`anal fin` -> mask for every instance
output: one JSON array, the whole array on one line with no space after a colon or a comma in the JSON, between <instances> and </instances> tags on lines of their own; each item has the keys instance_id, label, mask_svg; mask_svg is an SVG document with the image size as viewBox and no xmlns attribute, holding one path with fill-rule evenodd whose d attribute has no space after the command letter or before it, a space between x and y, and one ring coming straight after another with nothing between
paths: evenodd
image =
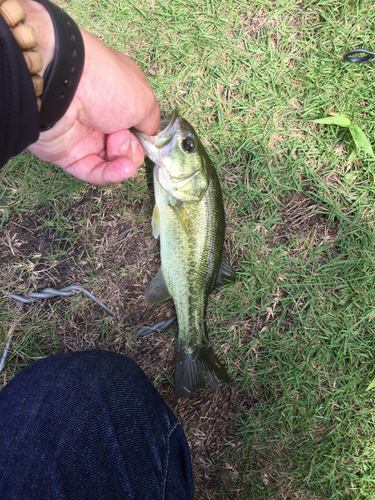
<instances>
[{"instance_id":1,"label":"anal fin","mask_svg":"<svg viewBox=\"0 0 375 500\"><path fill-rule=\"evenodd\" d=\"M168 289L163 277L162 272L162 268L160 267L159 271L152 280L147 289L144 296L146 300L150 303L159 303L171 297Z\"/></svg>"}]
</instances>

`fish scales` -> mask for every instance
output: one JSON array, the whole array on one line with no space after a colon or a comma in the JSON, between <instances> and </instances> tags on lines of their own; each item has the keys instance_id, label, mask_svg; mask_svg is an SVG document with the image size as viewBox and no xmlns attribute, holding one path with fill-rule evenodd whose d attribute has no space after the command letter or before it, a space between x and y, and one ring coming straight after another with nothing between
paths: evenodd
<instances>
[{"instance_id":1,"label":"fish scales","mask_svg":"<svg viewBox=\"0 0 375 500\"><path fill-rule=\"evenodd\" d=\"M224 212L221 196L220 186L215 171L213 177L202 200L185 204L184 208L193 225L193 230L189 233L185 231L176 214L170 206L169 200L163 200L163 190L156 179L155 184L155 200L160 210L160 242L163 261L168 261L168 265L163 267L163 276L170 293L175 303L179 327L179 346L190 347L201 344L205 334L205 324L208 296L216 278L221 263L223 242L224 226L223 222Z\"/></svg>"}]
</instances>

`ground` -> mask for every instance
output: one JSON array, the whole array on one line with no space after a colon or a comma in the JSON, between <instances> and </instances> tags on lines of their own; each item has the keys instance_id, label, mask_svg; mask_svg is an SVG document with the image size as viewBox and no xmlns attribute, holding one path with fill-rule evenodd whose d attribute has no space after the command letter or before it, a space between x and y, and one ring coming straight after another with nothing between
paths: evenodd
<instances>
[{"instance_id":1,"label":"ground","mask_svg":"<svg viewBox=\"0 0 375 500\"><path fill-rule=\"evenodd\" d=\"M88 186L76 201L59 213L55 211L56 201L38 207L31 213L11 217L6 225L0 243L2 261L0 265L1 287L11 293L19 287L30 292L50 287L57 289L70 285L85 286L117 314L113 320L80 294L73 299L56 299L23 306L21 314L25 314L24 322L28 320L28 312L35 310L35 316L30 327L35 329L34 340L44 355L85 349L102 348L124 353L130 347L129 356L141 366L180 420L189 442L198 497L210 499L218 498L215 492L218 480L225 482L225 477L231 474L235 479L244 472L236 467L236 457L238 450L236 428L245 410L252 409L253 399L233 381L214 391L203 391L187 399L175 400L173 384L176 327L167 332L154 333L134 343L130 340L137 328L144 325L152 325L175 314L172 300L156 305L148 305L143 298L148 283L160 265L158 243L151 235L150 220L135 220L138 212L152 212L152 192L146 205L132 205L128 215L117 216L119 212L124 212L123 200L113 196L110 189L106 194ZM20 367L39 357L35 352L24 354L20 345L25 331L16 325L10 359ZM16 301L8 299L7 305L17 316ZM216 458L224 453L227 458L225 465ZM49 335L46 324L52 327L53 342ZM4 371L3 384L12 376ZM71 309L72 301L81 303L79 307ZM61 228L56 227L53 221L58 217ZM224 344L216 347L218 351L227 349ZM56 301L60 306L55 309Z\"/></svg>"}]
</instances>

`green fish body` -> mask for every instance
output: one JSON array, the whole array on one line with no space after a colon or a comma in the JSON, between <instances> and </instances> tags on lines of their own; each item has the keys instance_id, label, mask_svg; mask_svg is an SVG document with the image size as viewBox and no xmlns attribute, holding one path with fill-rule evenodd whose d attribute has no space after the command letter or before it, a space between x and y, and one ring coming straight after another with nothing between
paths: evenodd
<instances>
[{"instance_id":1,"label":"green fish body","mask_svg":"<svg viewBox=\"0 0 375 500\"><path fill-rule=\"evenodd\" d=\"M155 136L147 136L137 131L135 133L142 145L146 154L155 162L154 175L155 203L152 225L155 238L160 236L161 256L161 267L145 293L145 298L152 303L160 302L172 296L175 305L178 321L178 336L176 356L175 383L175 392L177 397L189 396L201 388L214 388L229 379L225 369L215 354L207 336L206 317L208 297L215 287L225 279L235 279L234 272L222 254L225 228L225 217L221 189L217 173L192 126L175 112L160 124L161 131Z\"/></svg>"}]
</instances>

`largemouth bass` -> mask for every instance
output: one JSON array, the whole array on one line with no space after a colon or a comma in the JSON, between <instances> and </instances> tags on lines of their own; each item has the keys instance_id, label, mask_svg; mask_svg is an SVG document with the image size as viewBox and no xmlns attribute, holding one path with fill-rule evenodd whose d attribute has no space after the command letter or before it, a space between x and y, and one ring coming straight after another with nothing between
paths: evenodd
<instances>
[{"instance_id":1,"label":"largemouth bass","mask_svg":"<svg viewBox=\"0 0 375 500\"><path fill-rule=\"evenodd\" d=\"M161 267L146 291L145 298L151 303L158 303L172 297L175 305L178 322L178 337L176 355L175 382L175 392L177 397L186 397L203 388L214 388L229 379L224 367L215 354L207 335L206 316L208 296L224 279L235 280L235 273L223 255L223 247L225 227L225 217L220 183L214 167L192 126L175 111L171 115L162 121L155 136L150 136L135 130L133 131L140 142L146 155L155 163L154 176L155 204L152 221L153 234L156 239L160 236L161 258Z\"/></svg>"}]
</instances>

